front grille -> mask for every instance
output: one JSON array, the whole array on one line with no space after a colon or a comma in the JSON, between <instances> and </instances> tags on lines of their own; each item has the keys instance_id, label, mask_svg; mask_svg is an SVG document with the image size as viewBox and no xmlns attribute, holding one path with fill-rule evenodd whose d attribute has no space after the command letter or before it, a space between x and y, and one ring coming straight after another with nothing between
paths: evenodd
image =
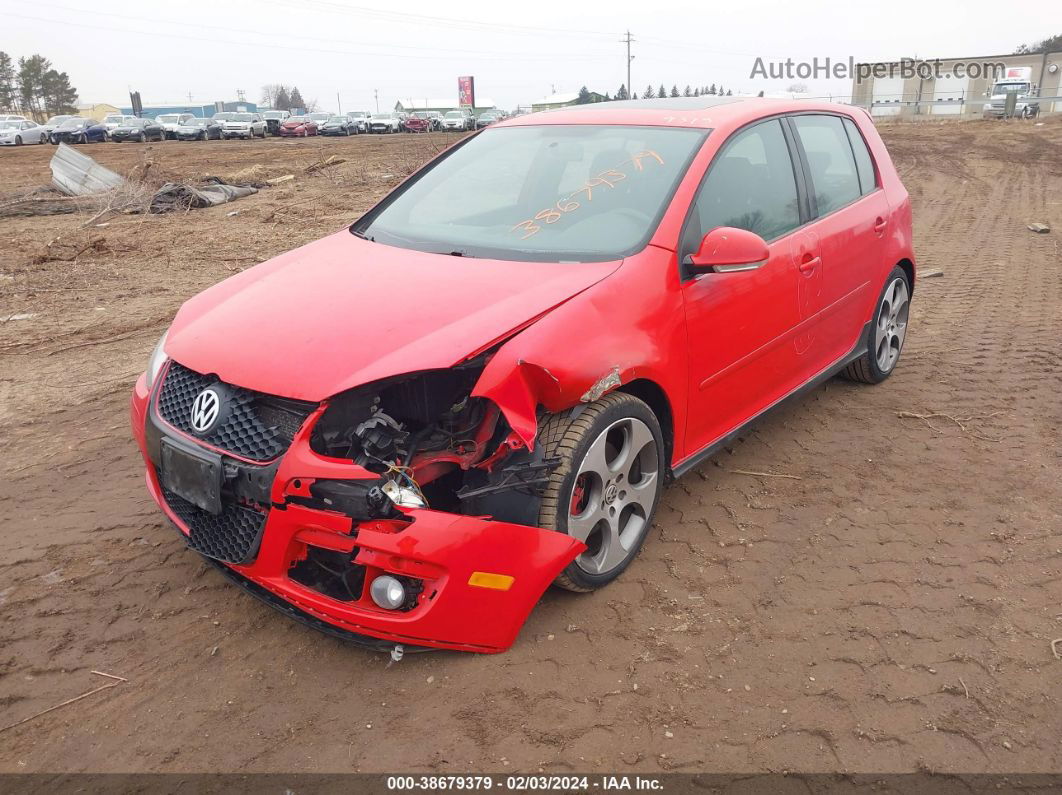
<instances>
[{"instance_id":1,"label":"front grille","mask_svg":"<svg viewBox=\"0 0 1062 795\"><path fill-rule=\"evenodd\" d=\"M173 512L189 530L188 545L202 554L220 561L236 564L247 564L254 560L259 548L267 514L231 501L224 501L221 514L215 515L208 512L168 490L163 490L164 499Z\"/></svg>"},{"instance_id":2,"label":"front grille","mask_svg":"<svg viewBox=\"0 0 1062 795\"><path fill-rule=\"evenodd\" d=\"M225 384L215 376L200 374L176 362L171 362L159 393L158 410L163 419L178 430L196 436L214 447L251 460L263 462L274 459L287 449L293 438L314 408L315 404L272 396ZM225 386L226 398L231 404L222 421L205 435L196 434L191 427L191 407L196 397L203 389L218 385Z\"/></svg>"}]
</instances>

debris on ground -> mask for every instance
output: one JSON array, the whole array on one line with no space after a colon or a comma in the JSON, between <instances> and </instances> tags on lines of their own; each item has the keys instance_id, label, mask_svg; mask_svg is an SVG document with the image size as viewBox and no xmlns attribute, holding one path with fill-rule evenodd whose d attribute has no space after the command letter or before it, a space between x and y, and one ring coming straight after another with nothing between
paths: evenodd
<instances>
[{"instance_id":1,"label":"debris on ground","mask_svg":"<svg viewBox=\"0 0 1062 795\"><path fill-rule=\"evenodd\" d=\"M51 160L52 182L56 189L69 196L86 196L120 188L124 182L122 177L110 170L98 164L95 160L61 142Z\"/></svg>"},{"instance_id":2,"label":"debris on ground","mask_svg":"<svg viewBox=\"0 0 1062 795\"><path fill-rule=\"evenodd\" d=\"M195 186L184 183L168 182L152 197L148 211L154 214L183 210L199 209L223 204L258 192L257 188L250 185L235 185L229 184L216 177L208 177Z\"/></svg>"},{"instance_id":3,"label":"debris on ground","mask_svg":"<svg viewBox=\"0 0 1062 795\"><path fill-rule=\"evenodd\" d=\"M944 271L940 269L931 269L933 270L919 271L916 278L921 279L940 277L944 276Z\"/></svg>"},{"instance_id":4,"label":"debris on ground","mask_svg":"<svg viewBox=\"0 0 1062 795\"><path fill-rule=\"evenodd\" d=\"M310 174L315 173L324 169L339 165L347 161L345 158L340 158L335 155L331 155L327 159L313 163L304 169L305 173Z\"/></svg>"},{"instance_id":5,"label":"debris on ground","mask_svg":"<svg viewBox=\"0 0 1062 795\"><path fill-rule=\"evenodd\" d=\"M1046 224L1042 223L1032 223L1027 228L1031 231L1038 233L1045 234L1050 232L1050 226Z\"/></svg>"}]
</instances>

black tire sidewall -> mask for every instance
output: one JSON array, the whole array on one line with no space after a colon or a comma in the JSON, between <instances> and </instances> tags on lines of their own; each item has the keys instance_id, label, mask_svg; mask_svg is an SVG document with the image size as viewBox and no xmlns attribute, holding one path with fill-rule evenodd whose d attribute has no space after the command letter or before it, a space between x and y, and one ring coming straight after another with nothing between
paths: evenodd
<instances>
[{"instance_id":1,"label":"black tire sidewall","mask_svg":"<svg viewBox=\"0 0 1062 795\"><path fill-rule=\"evenodd\" d=\"M868 368L874 383L879 383L889 377L895 370L899 363L899 356L891 369L887 372L883 372L878 365L876 356L875 335L877 320L880 314L885 295L890 287L898 277L903 280L907 286L909 301L912 293L912 286L909 282L907 275L898 265L890 273L885 281L875 305L873 314L867 334L866 346L867 346L866 356ZM906 335L903 343L906 344ZM902 347L899 355L902 355Z\"/></svg>"},{"instance_id":2,"label":"black tire sidewall","mask_svg":"<svg viewBox=\"0 0 1062 795\"><path fill-rule=\"evenodd\" d=\"M568 508L577 477L579 467L589 447L604 429L618 420L634 417L645 423L650 430L656 443L658 462L653 508L647 517L643 532L622 563L611 571L604 574L587 573L575 560L564 569L564 574L579 587L590 590L600 588L620 576L636 557L650 530L662 493L666 470L666 462L664 458L664 444L659 422L650 408L643 401L633 398L606 408L595 420L573 451L571 469L564 476L559 489L562 498L558 507L555 527L548 528L567 535Z\"/></svg>"}]
</instances>

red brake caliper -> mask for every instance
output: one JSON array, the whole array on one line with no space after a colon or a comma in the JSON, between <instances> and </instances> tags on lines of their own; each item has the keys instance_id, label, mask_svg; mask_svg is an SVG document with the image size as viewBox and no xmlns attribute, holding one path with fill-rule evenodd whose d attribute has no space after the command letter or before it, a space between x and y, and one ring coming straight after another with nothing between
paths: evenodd
<instances>
[{"instance_id":1,"label":"red brake caliper","mask_svg":"<svg viewBox=\"0 0 1062 795\"><path fill-rule=\"evenodd\" d=\"M585 475L581 475L577 480L573 490L569 513L574 516L582 512L585 508L584 501L586 494Z\"/></svg>"}]
</instances>

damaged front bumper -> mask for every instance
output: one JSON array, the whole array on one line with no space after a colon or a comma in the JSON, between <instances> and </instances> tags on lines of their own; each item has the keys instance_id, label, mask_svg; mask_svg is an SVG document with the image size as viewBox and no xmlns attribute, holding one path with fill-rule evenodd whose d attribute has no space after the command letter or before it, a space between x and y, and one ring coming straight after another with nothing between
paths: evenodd
<instances>
[{"instance_id":1,"label":"damaged front bumper","mask_svg":"<svg viewBox=\"0 0 1062 795\"><path fill-rule=\"evenodd\" d=\"M355 517L353 511L323 509L310 487L319 479L358 485L375 482L379 477L346 461L320 456L310 449L308 435L321 410L311 415L282 456L266 465L225 458L226 473L241 493L236 531L242 535L247 558L232 563L231 549L214 537L209 544L195 543L190 525L196 521L188 503L163 490L160 480L163 447L201 448L198 441L171 427L158 416L142 375L131 400L131 424L145 461L147 486L151 495L192 546L212 558L248 591L298 620L366 645L389 648L399 645L494 653L509 649L535 603L560 571L585 549L582 543L565 535L533 527L426 509L397 509L386 518ZM403 583L410 598L398 609L383 609L371 598L370 587L376 578L387 576ZM224 514L209 523L213 533Z\"/></svg>"}]
</instances>

